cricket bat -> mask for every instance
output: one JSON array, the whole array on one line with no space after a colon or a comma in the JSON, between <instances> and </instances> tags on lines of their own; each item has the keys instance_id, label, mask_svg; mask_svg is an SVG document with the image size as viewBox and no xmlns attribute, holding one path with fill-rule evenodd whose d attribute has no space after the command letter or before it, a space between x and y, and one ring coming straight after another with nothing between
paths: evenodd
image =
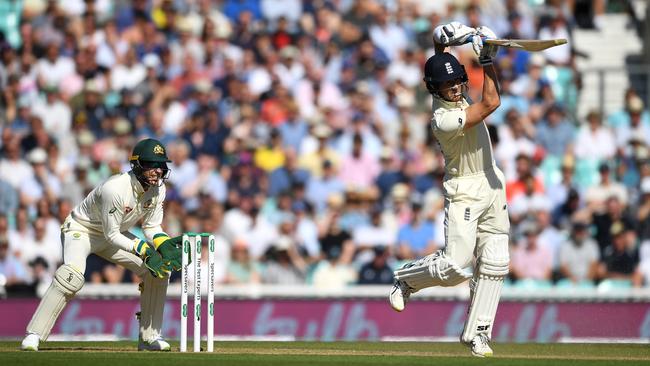
<instances>
[{"instance_id":1,"label":"cricket bat","mask_svg":"<svg viewBox=\"0 0 650 366\"><path fill-rule=\"evenodd\" d=\"M535 52L544 50L553 47L568 43L566 39L533 40L513 39L484 39L483 42L489 44L497 45L501 47L511 48L515 48L527 51Z\"/></svg>"}]
</instances>

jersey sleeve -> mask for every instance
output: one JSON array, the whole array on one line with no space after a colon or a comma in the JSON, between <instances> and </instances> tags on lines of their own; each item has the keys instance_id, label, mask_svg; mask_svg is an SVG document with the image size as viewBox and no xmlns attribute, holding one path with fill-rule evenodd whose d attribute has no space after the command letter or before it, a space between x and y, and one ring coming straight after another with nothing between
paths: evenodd
<instances>
[{"instance_id":1,"label":"jersey sleeve","mask_svg":"<svg viewBox=\"0 0 650 366\"><path fill-rule=\"evenodd\" d=\"M100 206L96 208L100 214L104 236L109 242L129 252L133 252L133 240L122 234L120 229L125 214L123 201L119 193L119 189L109 184L105 184L102 188L100 199L98 202Z\"/></svg>"},{"instance_id":2,"label":"jersey sleeve","mask_svg":"<svg viewBox=\"0 0 650 366\"><path fill-rule=\"evenodd\" d=\"M432 121L432 127L434 131L449 134L462 134L466 121L466 114L465 109L459 108L449 109L439 108L434 111Z\"/></svg>"},{"instance_id":3,"label":"jersey sleeve","mask_svg":"<svg viewBox=\"0 0 650 366\"><path fill-rule=\"evenodd\" d=\"M162 228L163 214L163 206L164 200L166 196L166 191L164 186L158 188L158 193L153 200L153 206L150 210L146 211L142 221L142 228L147 241L152 242L154 235L158 234L163 232Z\"/></svg>"}]
</instances>

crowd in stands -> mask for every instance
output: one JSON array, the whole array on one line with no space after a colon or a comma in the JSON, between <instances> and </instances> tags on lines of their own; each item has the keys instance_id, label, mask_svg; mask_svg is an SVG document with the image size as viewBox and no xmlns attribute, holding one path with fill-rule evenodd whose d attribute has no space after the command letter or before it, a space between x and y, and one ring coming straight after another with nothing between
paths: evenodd
<instances>
[{"instance_id":1,"label":"crowd in stands","mask_svg":"<svg viewBox=\"0 0 650 366\"><path fill-rule=\"evenodd\" d=\"M455 19L471 26L487 25L503 38L569 38L576 24L574 13L564 1L548 1L282 0L64 0L11 0L0 3L0 272L9 291L41 292L62 260L59 224L90 190L113 174L129 170L128 155L139 138L152 137L166 144L171 161L163 228L173 237L187 231L215 233L217 244L217 281L221 284L310 284L328 289L355 284L392 284L392 270L406 261L432 253L444 245L443 159L430 130L431 99L422 82L422 65L433 53L432 28ZM591 287L607 282L619 286L649 286L650 278L650 116L641 96L631 88L625 95L625 109L604 115L596 108L586 116L577 116L581 82L575 51L567 44L537 54L501 49L497 60L502 92L501 106L487 121L493 139L496 162L505 171L511 222L511 286ZM94 283L137 282L137 276L94 255L88 258L86 281ZM482 71L470 46L452 50L468 69L471 98L480 99Z\"/></svg>"}]
</instances>

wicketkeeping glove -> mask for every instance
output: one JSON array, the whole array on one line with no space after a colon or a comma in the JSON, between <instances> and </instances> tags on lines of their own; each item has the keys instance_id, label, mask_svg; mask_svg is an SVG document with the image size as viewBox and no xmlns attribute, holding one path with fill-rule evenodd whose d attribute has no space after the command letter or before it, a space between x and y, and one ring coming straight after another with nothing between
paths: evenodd
<instances>
[{"instance_id":1,"label":"wicketkeeping glove","mask_svg":"<svg viewBox=\"0 0 650 366\"><path fill-rule=\"evenodd\" d=\"M134 252L139 255L142 259L145 266L150 272L154 277L165 278L171 271L170 267L164 263L162 256L156 250L152 248L144 241L140 239L134 239Z\"/></svg>"},{"instance_id":2,"label":"wicketkeeping glove","mask_svg":"<svg viewBox=\"0 0 650 366\"><path fill-rule=\"evenodd\" d=\"M154 245L157 245L157 250L162 256L164 262L171 266L172 269L177 271L181 270L182 266L182 252L183 248L182 243L182 236L171 238L163 233L154 235Z\"/></svg>"}]
</instances>

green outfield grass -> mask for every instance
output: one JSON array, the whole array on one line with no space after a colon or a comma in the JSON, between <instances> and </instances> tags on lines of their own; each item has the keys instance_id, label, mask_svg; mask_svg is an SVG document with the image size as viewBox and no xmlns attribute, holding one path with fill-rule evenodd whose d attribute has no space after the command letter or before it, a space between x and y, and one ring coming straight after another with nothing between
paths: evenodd
<instances>
[{"instance_id":1,"label":"green outfield grass","mask_svg":"<svg viewBox=\"0 0 650 366\"><path fill-rule=\"evenodd\" d=\"M190 366L207 365L305 365L309 366L328 365L350 366L355 365L543 365L650 365L650 345L626 344L494 344L495 357L489 359L473 358L468 349L459 344L449 343L356 342L216 342L214 353L179 353L177 343L173 344L173 352L166 353L136 352L136 342L50 342L43 344L39 352L19 352L19 342L0 342L0 365L82 365L103 366L186 365Z\"/></svg>"}]
</instances>

